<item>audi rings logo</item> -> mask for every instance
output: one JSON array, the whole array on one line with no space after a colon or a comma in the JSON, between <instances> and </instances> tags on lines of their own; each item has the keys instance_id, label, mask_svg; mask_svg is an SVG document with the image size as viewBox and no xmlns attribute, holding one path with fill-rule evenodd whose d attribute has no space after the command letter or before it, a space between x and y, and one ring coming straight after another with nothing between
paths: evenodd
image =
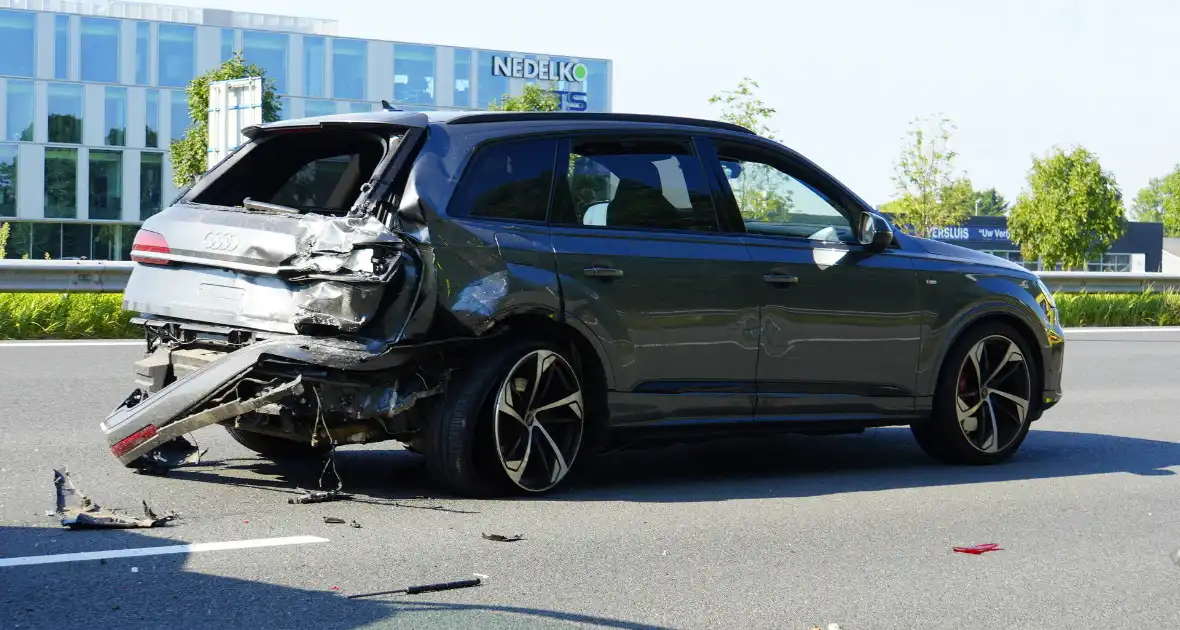
<instances>
[{"instance_id":1,"label":"audi rings logo","mask_svg":"<svg viewBox=\"0 0 1180 630\"><path fill-rule=\"evenodd\" d=\"M218 232L209 232L204 236L203 243L204 247L208 250L229 252L238 248L238 238L233 234Z\"/></svg>"}]
</instances>

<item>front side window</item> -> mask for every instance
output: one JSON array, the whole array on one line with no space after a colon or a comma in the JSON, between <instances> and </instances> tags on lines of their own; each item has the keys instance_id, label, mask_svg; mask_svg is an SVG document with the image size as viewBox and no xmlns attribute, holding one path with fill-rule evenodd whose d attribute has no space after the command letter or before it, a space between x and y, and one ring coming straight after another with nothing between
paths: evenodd
<instances>
[{"instance_id":1,"label":"front side window","mask_svg":"<svg viewBox=\"0 0 1180 630\"><path fill-rule=\"evenodd\" d=\"M47 147L45 151L44 176L45 218L77 218L77 166L78 150L73 148Z\"/></svg>"},{"instance_id":2,"label":"front side window","mask_svg":"<svg viewBox=\"0 0 1180 630\"><path fill-rule=\"evenodd\" d=\"M0 217L17 217L17 170L18 166L17 162L18 146L10 144L0 144Z\"/></svg>"},{"instance_id":3,"label":"front side window","mask_svg":"<svg viewBox=\"0 0 1180 630\"><path fill-rule=\"evenodd\" d=\"M572 205L559 220L580 225L671 230L716 231L718 224L704 170L686 140L587 140L572 142L567 182Z\"/></svg>"},{"instance_id":4,"label":"front side window","mask_svg":"<svg viewBox=\"0 0 1180 630\"><path fill-rule=\"evenodd\" d=\"M34 140L34 90L32 81L8 80L6 88L6 127L4 139L12 141L23 141L30 142Z\"/></svg>"},{"instance_id":5,"label":"front side window","mask_svg":"<svg viewBox=\"0 0 1180 630\"><path fill-rule=\"evenodd\" d=\"M259 66L264 70L268 79L273 81L277 94L288 94L287 76L288 72L288 50L289 36L284 33L279 33L256 31L245 31L243 37L243 54L246 61Z\"/></svg>"},{"instance_id":6,"label":"front side window","mask_svg":"<svg viewBox=\"0 0 1180 630\"><path fill-rule=\"evenodd\" d=\"M81 57L81 77L83 81L118 83L120 36L120 24L118 20L106 18L84 17L81 20L81 50L85 52Z\"/></svg>"},{"instance_id":7,"label":"front side window","mask_svg":"<svg viewBox=\"0 0 1180 630\"><path fill-rule=\"evenodd\" d=\"M747 232L804 238L828 242L855 242L855 235L851 222L828 197L811 186L743 149L720 147L721 167L742 217Z\"/></svg>"},{"instance_id":8,"label":"front side window","mask_svg":"<svg viewBox=\"0 0 1180 630\"><path fill-rule=\"evenodd\" d=\"M0 9L0 75L34 77L35 42L36 26L34 13L26 11Z\"/></svg>"},{"instance_id":9,"label":"front side window","mask_svg":"<svg viewBox=\"0 0 1180 630\"><path fill-rule=\"evenodd\" d=\"M545 221L552 187L557 142L553 140L536 140L492 144L477 151L466 168L448 210L452 216L536 221Z\"/></svg>"},{"instance_id":10,"label":"front side window","mask_svg":"<svg viewBox=\"0 0 1180 630\"><path fill-rule=\"evenodd\" d=\"M116 220L121 219L122 201L122 151L117 151L92 149L89 153L89 219Z\"/></svg>"},{"instance_id":11,"label":"front side window","mask_svg":"<svg viewBox=\"0 0 1180 630\"><path fill-rule=\"evenodd\" d=\"M394 100L400 103L434 104L435 62L436 48L429 46L396 44L394 67Z\"/></svg>"},{"instance_id":12,"label":"front side window","mask_svg":"<svg viewBox=\"0 0 1180 630\"><path fill-rule=\"evenodd\" d=\"M48 142L81 144L83 135L83 90L81 85L73 84L49 84L48 89Z\"/></svg>"},{"instance_id":13,"label":"front side window","mask_svg":"<svg viewBox=\"0 0 1180 630\"><path fill-rule=\"evenodd\" d=\"M158 27L158 84L167 87L185 87L195 77L195 27L190 25L161 23Z\"/></svg>"},{"instance_id":14,"label":"front side window","mask_svg":"<svg viewBox=\"0 0 1180 630\"><path fill-rule=\"evenodd\" d=\"M367 44L364 40L336 39L333 43L332 59L333 83L332 97L343 99L365 99L365 85L367 73Z\"/></svg>"}]
</instances>

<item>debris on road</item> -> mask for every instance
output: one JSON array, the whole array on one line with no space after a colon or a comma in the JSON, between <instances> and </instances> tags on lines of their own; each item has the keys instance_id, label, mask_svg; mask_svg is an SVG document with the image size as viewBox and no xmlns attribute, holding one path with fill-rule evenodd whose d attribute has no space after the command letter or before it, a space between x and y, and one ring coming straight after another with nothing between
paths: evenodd
<instances>
[{"instance_id":1,"label":"debris on road","mask_svg":"<svg viewBox=\"0 0 1180 630\"><path fill-rule=\"evenodd\" d=\"M506 536L498 534L489 534L483 533L482 536L485 540L500 542L516 542L524 539L525 538L521 535Z\"/></svg>"},{"instance_id":2,"label":"debris on road","mask_svg":"<svg viewBox=\"0 0 1180 630\"><path fill-rule=\"evenodd\" d=\"M56 514L60 516L62 526L72 529L123 528L144 528L159 527L180 517L173 512L168 512L160 517L143 501L144 518L136 518L104 510L75 487L67 472L54 470L55 475L54 480L56 492Z\"/></svg>"},{"instance_id":3,"label":"debris on road","mask_svg":"<svg viewBox=\"0 0 1180 630\"><path fill-rule=\"evenodd\" d=\"M394 507L427 510L461 514L477 514L480 512L450 508L440 505L414 505L397 502L390 504Z\"/></svg>"},{"instance_id":4,"label":"debris on road","mask_svg":"<svg viewBox=\"0 0 1180 630\"><path fill-rule=\"evenodd\" d=\"M1180 548L1178 550L1172 553L1170 557L1173 563L1180 567Z\"/></svg>"},{"instance_id":5,"label":"debris on road","mask_svg":"<svg viewBox=\"0 0 1180 630\"><path fill-rule=\"evenodd\" d=\"M360 598L394 594L407 594L411 595L423 593L474 587L481 584L481 579L478 577L471 579L445 583L415 586L400 589L350 595L346 597L349 599L355 599Z\"/></svg>"},{"instance_id":6,"label":"debris on road","mask_svg":"<svg viewBox=\"0 0 1180 630\"><path fill-rule=\"evenodd\" d=\"M327 524L343 524L347 522L343 519L335 517L325 516L327 517L323 517L323 522Z\"/></svg>"},{"instance_id":7,"label":"debris on road","mask_svg":"<svg viewBox=\"0 0 1180 630\"><path fill-rule=\"evenodd\" d=\"M294 497L288 499L288 504L309 504L348 500L352 499L351 495L345 494L338 490L318 491L311 491L299 489L300 496Z\"/></svg>"},{"instance_id":8,"label":"debris on road","mask_svg":"<svg viewBox=\"0 0 1180 630\"><path fill-rule=\"evenodd\" d=\"M355 520L350 521L350 526L354 528L361 528L361 525Z\"/></svg>"},{"instance_id":9,"label":"debris on road","mask_svg":"<svg viewBox=\"0 0 1180 630\"><path fill-rule=\"evenodd\" d=\"M208 449L200 450L198 446L190 442L181 435L163 444L158 448L151 451L136 459L133 467L137 473L156 476L165 476L173 469L191 464L198 465Z\"/></svg>"},{"instance_id":10,"label":"debris on road","mask_svg":"<svg viewBox=\"0 0 1180 630\"><path fill-rule=\"evenodd\" d=\"M1001 550L998 544L993 543L984 544L966 547L954 547L952 551L956 552L977 555L992 551Z\"/></svg>"}]
</instances>

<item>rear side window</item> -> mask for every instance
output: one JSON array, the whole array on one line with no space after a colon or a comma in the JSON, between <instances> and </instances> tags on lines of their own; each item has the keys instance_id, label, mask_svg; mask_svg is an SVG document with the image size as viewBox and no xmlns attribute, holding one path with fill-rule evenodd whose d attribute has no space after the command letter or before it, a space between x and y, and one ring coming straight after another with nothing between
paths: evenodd
<instances>
[{"instance_id":1,"label":"rear side window","mask_svg":"<svg viewBox=\"0 0 1180 630\"><path fill-rule=\"evenodd\" d=\"M704 170L686 139L599 140L572 141L568 178L569 192L564 198L572 201L572 212L563 212L563 221L588 226L703 231L718 231L718 223Z\"/></svg>"},{"instance_id":2,"label":"rear side window","mask_svg":"<svg viewBox=\"0 0 1180 630\"><path fill-rule=\"evenodd\" d=\"M556 140L533 140L526 141L500 142L478 149L463 174L447 213L453 216L545 222L551 192L557 144Z\"/></svg>"}]
</instances>

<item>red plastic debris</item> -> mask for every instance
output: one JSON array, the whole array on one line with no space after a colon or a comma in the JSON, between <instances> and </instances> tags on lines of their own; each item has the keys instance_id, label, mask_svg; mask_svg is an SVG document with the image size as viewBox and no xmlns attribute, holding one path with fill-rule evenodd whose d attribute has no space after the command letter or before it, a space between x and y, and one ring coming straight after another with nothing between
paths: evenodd
<instances>
[{"instance_id":1,"label":"red plastic debris","mask_svg":"<svg viewBox=\"0 0 1180 630\"><path fill-rule=\"evenodd\" d=\"M987 552L999 550L1001 549L997 543L989 543L972 546L964 547L954 547L952 551L956 552L976 555L980 555Z\"/></svg>"},{"instance_id":2,"label":"red plastic debris","mask_svg":"<svg viewBox=\"0 0 1180 630\"><path fill-rule=\"evenodd\" d=\"M332 586L331 585L330 590L335 591L339 591L341 587L337 586Z\"/></svg>"}]
</instances>

